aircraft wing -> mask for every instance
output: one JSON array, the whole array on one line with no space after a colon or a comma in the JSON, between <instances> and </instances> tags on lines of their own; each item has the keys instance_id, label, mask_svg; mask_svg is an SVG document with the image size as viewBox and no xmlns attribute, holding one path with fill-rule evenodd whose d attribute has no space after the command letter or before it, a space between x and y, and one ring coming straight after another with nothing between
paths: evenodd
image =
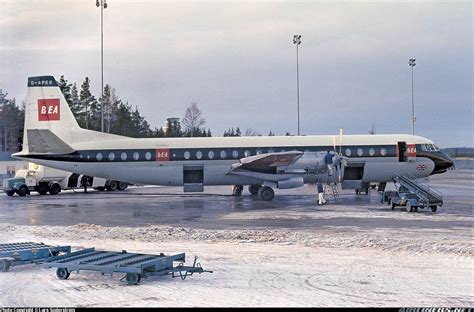
<instances>
[{"instance_id":1,"label":"aircraft wing","mask_svg":"<svg viewBox=\"0 0 474 312\"><path fill-rule=\"evenodd\" d=\"M278 172L278 168L286 167L292 164L298 160L303 154L303 152L297 151L289 151L287 152L280 152L263 154L252 156L247 157L240 159L239 163L232 165L231 172L239 171L243 170L255 172L274 174Z\"/></svg>"}]
</instances>

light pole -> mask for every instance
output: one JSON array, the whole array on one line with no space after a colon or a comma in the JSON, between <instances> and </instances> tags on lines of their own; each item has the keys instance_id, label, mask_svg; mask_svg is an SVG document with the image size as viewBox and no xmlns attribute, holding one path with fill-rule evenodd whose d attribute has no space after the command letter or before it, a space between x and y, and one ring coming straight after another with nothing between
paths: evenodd
<instances>
[{"instance_id":1,"label":"light pole","mask_svg":"<svg viewBox=\"0 0 474 312\"><path fill-rule=\"evenodd\" d=\"M296 79L297 85L297 105L298 123L298 137L300 134L300 123L299 104L299 74L298 47L301 43L301 35L294 35L293 40L293 42L296 46L296 71L297 75Z\"/></svg>"},{"instance_id":2,"label":"light pole","mask_svg":"<svg viewBox=\"0 0 474 312\"><path fill-rule=\"evenodd\" d=\"M416 65L415 61L417 60L413 58L411 60L410 58L408 63L411 68L412 78L412 135L415 135L415 122L416 120L414 106L414 66Z\"/></svg>"},{"instance_id":3,"label":"light pole","mask_svg":"<svg viewBox=\"0 0 474 312\"><path fill-rule=\"evenodd\" d=\"M103 10L107 8L107 5L106 0L96 0L96 7L100 7L101 11L101 102L102 100L101 107L101 131L104 132L104 96L103 75Z\"/></svg>"}]
</instances>

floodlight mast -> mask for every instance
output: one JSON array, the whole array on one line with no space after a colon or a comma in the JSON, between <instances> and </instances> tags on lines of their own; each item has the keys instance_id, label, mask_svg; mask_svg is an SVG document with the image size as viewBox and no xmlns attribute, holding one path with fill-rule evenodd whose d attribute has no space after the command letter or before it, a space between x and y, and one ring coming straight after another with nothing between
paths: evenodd
<instances>
[{"instance_id":1,"label":"floodlight mast","mask_svg":"<svg viewBox=\"0 0 474 312\"><path fill-rule=\"evenodd\" d=\"M416 64L416 59L412 58L413 59L409 59L408 65L411 67L412 81L412 85L411 83L412 89L412 135L415 135L415 123L416 121L414 103L414 67Z\"/></svg>"},{"instance_id":2,"label":"floodlight mast","mask_svg":"<svg viewBox=\"0 0 474 312\"><path fill-rule=\"evenodd\" d=\"M104 82L103 75L103 10L107 8L107 5L106 0L96 0L96 7L100 7L101 13L101 103L101 131L104 132L104 85L103 80Z\"/></svg>"},{"instance_id":3,"label":"floodlight mast","mask_svg":"<svg viewBox=\"0 0 474 312\"><path fill-rule=\"evenodd\" d=\"M293 40L293 42L296 46L296 70L297 76L296 74L297 92L297 110L298 126L298 130L297 132L299 137L300 133L300 122L299 103L299 64L298 47L301 43L301 35L294 35Z\"/></svg>"}]
</instances>

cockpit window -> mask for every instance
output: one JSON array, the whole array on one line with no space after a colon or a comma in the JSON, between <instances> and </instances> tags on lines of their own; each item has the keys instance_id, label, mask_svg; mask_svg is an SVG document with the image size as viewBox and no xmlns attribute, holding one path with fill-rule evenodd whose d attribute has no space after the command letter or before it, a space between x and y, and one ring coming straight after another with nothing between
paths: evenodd
<instances>
[{"instance_id":1,"label":"cockpit window","mask_svg":"<svg viewBox=\"0 0 474 312\"><path fill-rule=\"evenodd\" d=\"M436 145L432 144L421 144L421 150L424 151L439 151L440 149Z\"/></svg>"}]
</instances>

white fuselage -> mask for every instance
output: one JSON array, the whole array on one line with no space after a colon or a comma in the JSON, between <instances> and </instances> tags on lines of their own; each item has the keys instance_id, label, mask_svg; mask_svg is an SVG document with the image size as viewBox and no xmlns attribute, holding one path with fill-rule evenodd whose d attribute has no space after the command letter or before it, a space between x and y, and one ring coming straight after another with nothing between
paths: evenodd
<instances>
[{"instance_id":1,"label":"white fuselage","mask_svg":"<svg viewBox=\"0 0 474 312\"><path fill-rule=\"evenodd\" d=\"M29 160L43 165L65 170L99 177L143 184L183 186L183 170L187 167L197 167L203 169L203 185L261 184L259 179L228 174L232 164L239 163L240 158L271 152L292 151L296 150L306 152L334 150L332 136L287 136L283 137L241 137L140 139L117 137L110 140L91 140L71 144L78 154L67 158L44 159L33 158ZM356 163L363 164L364 170L361 178L362 182L388 182L396 174L407 175L419 178L429 176L435 167L433 161L425 157L416 157L416 150L409 154L406 161L401 162L396 151L398 142L405 142L410 146L433 143L424 137L405 135L345 135L341 145L336 147L336 151L347 157L349 165Z\"/></svg>"}]
</instances>

